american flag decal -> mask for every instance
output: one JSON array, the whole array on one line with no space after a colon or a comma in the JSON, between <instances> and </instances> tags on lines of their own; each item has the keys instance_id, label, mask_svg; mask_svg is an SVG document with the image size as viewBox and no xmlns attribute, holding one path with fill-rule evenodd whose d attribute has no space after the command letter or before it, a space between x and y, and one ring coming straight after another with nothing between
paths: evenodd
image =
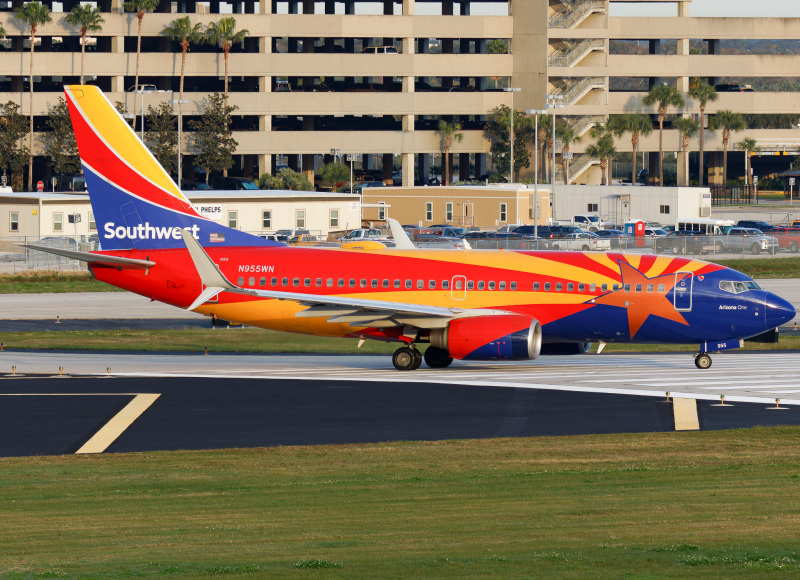
<instances>
[{"instance_id":1,"label":"american flag decal","mask_svg":"<svg viewBox=\"0 0 800 580\"><path fill-rule=\"evenodd\" d=\"M223 233L210 233L209 241L212 242L224 242L225 240L225 234Z\"/></svg>"}]
</instances>

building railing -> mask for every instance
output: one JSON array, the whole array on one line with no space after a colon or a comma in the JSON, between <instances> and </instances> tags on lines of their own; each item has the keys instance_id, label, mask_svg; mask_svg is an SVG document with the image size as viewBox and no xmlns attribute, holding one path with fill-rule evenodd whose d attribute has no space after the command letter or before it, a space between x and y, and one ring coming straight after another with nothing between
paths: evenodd
<instances>
[{"instance_id":1,"label":"building railing","mask_svg":"<svg viewBox=\"0 0 800 580\"><path fill-rule=\"evenodd\" d=\"M754 204L758 203L757 187L749 185L734 186L710 185L709 187L711 194L712 205L739 205Z\"/></svg>"},{"instance_id":2,"label":"building railing","mask_svg":"<svg viewBox=\"0 0 800 580\"><path fill-rule=\"evenodd\" d=\"M577 26L590 15L596 13L605 13L605 8L606 2L603 0L590 0L581 2L570 2L561 10L551 15L548 21L549 28L560 29L569 29Z\"/></svg>"},{"instance_id":3,"label":"building railing","mask_svg":"<svg viewBox=\"0 0 800 580\"><path fill-rule=\"evenodd\" d=\"M605 88L605 80L601 77L587 77L576 82L567 84L564 91L560 93L554 93L554 95L562 94L561 102L566 105L570 105L575 103L587 93L594 89L601 89Z\"/></svg>"},{"instance_id":4,"label":"building railing","mask_svg":"<svg viewBox=\"0 0 800 580\"><path fill-rule=\"evenodd\" d=\"M591 166L600 163L597 159L593 158L585 154L572 159L569 164L569 172L570 182L574 181L574 178L578 176ZM555 172L555 178L557 183L563 183L564 181L563 169L560 162Z\"/></svg>"},{"instance_id":5,"label":"building railing","mask_svg":"<svg viewBox=\"0 0 800 580\"><path fill-rule=\"evenodd\" d=\"M585 39L576 45L568 48L567 50L555 52L548 57L548 66L553 67L570 67L577 63L593 51L604 50L605 46L605 41L601 39Z\"/></svg>"}]
</instances>

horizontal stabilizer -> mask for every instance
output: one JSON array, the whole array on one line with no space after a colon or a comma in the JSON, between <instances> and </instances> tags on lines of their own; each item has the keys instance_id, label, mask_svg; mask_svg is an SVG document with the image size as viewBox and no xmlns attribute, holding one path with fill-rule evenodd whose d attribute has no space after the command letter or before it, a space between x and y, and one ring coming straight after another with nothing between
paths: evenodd
<instances>
[{"instance_id":1,"label":"horizontal stabilizer","mask_svg":"<svg viewBox=\"0 0 800 580\"><path fill-rule=\"evenodd\" d=\"M104 265L122 269L147 269L156 265L156 263L148 260L143 260L116 256L105 254L90 252L84 252L57 248L53 248L32 244L18 244L19 246L60 256L67 258L86 262L92 264Z\"/></svg>"}]
</instances>

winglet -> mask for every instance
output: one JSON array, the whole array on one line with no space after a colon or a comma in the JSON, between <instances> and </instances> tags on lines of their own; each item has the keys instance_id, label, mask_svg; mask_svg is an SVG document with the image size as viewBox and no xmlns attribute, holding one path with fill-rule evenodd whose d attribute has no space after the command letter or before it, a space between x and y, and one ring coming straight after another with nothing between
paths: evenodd
<instances>
[{"instance_id":1,"label":"winglet","mask_svg":"<svg viewBox=\"0 0 800 580\"><path fill-rule=\"evenodd\" d=\"M399 249L414 249L415 247L405 231L397 220L388 217L387 221L390 227L392 237L395 243L395 247Z\"/></svg>"}]
</instances>

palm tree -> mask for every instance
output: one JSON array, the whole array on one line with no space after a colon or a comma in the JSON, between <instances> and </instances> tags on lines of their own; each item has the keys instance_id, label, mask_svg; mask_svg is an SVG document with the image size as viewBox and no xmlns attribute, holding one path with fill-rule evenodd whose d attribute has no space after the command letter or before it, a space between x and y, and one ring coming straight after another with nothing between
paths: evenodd
<instances>
[{"instance_id":1,"label":"palm tree","mask_svg":"<svg viewBox=\"0 0 800 580\"><path fill-rule=\"evenodd\" d=\"M180 44L181 48L181 68L180 73L178 106L179 110L178 137L178 175L181 176L182 120L182 108L186 54L191 43L202 44L206 39L203 30L202 24L196 23L193 27L188 16L185 17L173 20L170 24L165 27L162 33L171 40Z\"/></svg>"},{"instance_id":2,"label":"palm tree","mask_svg":"<svg viewBox=\"0 0 800 580\"><path fill-rule=\"evenodd\" d=\"M746 163L746 172L745 181L746 185L752 185L751 170L751 166L750 159L752 154L760 152L760 148L758 145L756 140L752 138L746 137L736 146L745 153Z\"/></svg>"},{"instance_id":3,"label":"palm tree","mask_svg":"<svg viewBox=\"0 0 800 580\"><path fill-rule=\"evenodd\" d=\"M640 137L646 137L652 134L653 130L653 125L650 116L642 113L625 114L620 120L625 132L631 133L631 142L633 154L632 157L633 164L632 169L632 185L635 185L637 178L637 152L640 140Z\"/></svg>"},{"instance_id":4,"label":"palm tree","mask_svg":"<svg viewBox=\"0 0 800 580\"><path fill-rule=\"evenodd\" d=\"M688 117L676 119L674 125L681 136L681 147L684 157L684 186L689 186L689 170L688 153L689 141L692 136L698 132L699 128L698 121Z\"/></svg>"},{"instance_id":5,"label":"palm tree","mask_svg":"<svg viewBox=\"0 0 800 580\"><path fill-rule=\"evenodd\" d=\"M598 140L596 144L589 145L586 149L586 153L591 157L599 160L602 174L602 184L607 186L606 170L608 166L608 159L613 157L616 153L613 136L609 134L603 134Z\"/></svg>"},{"instance_id":6,"label":"palm tree","mask_svg":"<svg viewBox=\"0 0 800 580\"><path fill-rule=\"evenodd\" d=\"M29 107L30 126L29 131L29 145L28 186L32 187L33 161L33 149L32 145L33 133L33 102L34 86L33 71L34 49L36 31L39 26L53 21L52 20L49 8L38 1L34 0L15 10L15 17L26 24L30 27L30 52L29 75L30 102Z\"/></svg>"},{"instance_id":7,"label":"palm tree","mask_svg":"<svg viewBox=\"0 0 800 580\"><path fill-rule=\"evenodd\" d=\"M552 131L551 124L547 123L547 119L543 118L541 123L539 124L538 139L541 150L539 161L540 163L540 169L539 173L541 178L545 182L549 181L545 177L546 172L547 146L549 136Z\"/></svg>"},{"instance_id":8,"label":"palm tree","mask_svg":"<svg viewBox=\"0 0 800 580\"><path fill-rule=\"evenodd\" d=\"M0 26L0 37L6 38L5 37L7 33L1 23Z\"/></svg>"},{"instance_id":9,"label":"palm tree","mask_svg":"<svg viewBox=\"0 0 800 580\"><path fill-rule=\"evenodd\" d=\"M84 83L84 71L85 47L87 32L98 32L102 30L101 24L104 22L99 8L86 5L76 4L65 18L67 23L80 29L81 39L81 61L80 84Z\"/></svg>"},{"instance_id":10,"label":"palm tree","mask_svg":"<svg viewBox=\"0 0 800 580\"><path fill-rule=\"evenodd\" d=\"M581 137L577 134L572 126L565 124L557 127L557 134L562 144L562 168L564 179L564 184L569 185L569 176L568 172L569 166L569 161L566 154L570 152L570 144L581 142Z\"/></svg>"},{"instance_id":11,"label":"palm tree","mask_svg":"<svg viewBox=\"0 0 800 580\"><path fill-rule=\"evenodd\" d=\"M143 17L146 12L153 12L158 6L160 0L131 0L124 3L124 9L129 12L135 12L138 20L137 45L137 49L135 73L135 81L134 86L137 91L139 88L139 61L141 45L141 34Z\"/></svg>"},{"instance_id":12,"label":"palm tree","mask_svg":"<svg viewBox=\"0 0 800 580\"><path fill-rule=\"evenodd\" d=\"M211 22L208 26L206 34L210 43L216 44L223 50L224 58L225 77L224 92L227 99L228 89L228 55L233 44L242 42L249 33L247 29L236 31L236 21L233 17L221 18L219 23Z\"/></svg>"},{"instance_id":13,"label":"palm tree","mask_svg":"<svg viewBox=\"0 0 800 580\"><path fill-rule=\"evenodd\" d=\"M718 98L718 94L714 87L710 86L701 79L698 79L697 83L689 90L688 95L690 98L698 102L700 110L700 117L699 121L700 133L699 162L699 183L701 187L704 185L704 130L705 110L708 102L715 102Z\"/></svg>"},{"instance_id":14,"label":"palm tree","mask_svg":"<svg viewBox=\"0 0 800 580\"><path fill-rule=\"evenodd\" d=\"M463 140L463 135L461 132L461 124L457 122L449 122L444 120L440 120L438 126L438 132L441 138L441 145L443 152L443 185L449 185L449 151L452 145L453 140L460 142Z\"/></svg>"},{"instance_id":15,"label":"palm tree","mask_svg":"<svg viewBox=\"0 0 800 580\"><path fill-rule=\"evenodd\" d=\"M744 117L739 113L735 113L729 110L721 110L709 118L709 129L713 131L722 129L723 151L723 187L727 187L727 153L730 136L731 131L740 131L746 129L746 123Z\"/></svg>"},{"instance_id":16,"label":"palm tree","mask_svg":"<svg viewBox=\"0 0 800 580\"><path fill-rule=\"evenodd\" d=\"M659 179L658 184L663 187L663 122L669 108L672 107L680 108L684 106L685 102L683 97L676 88L670 85L661 84L653 87L643 100L643 105L648 106L657 105L657 109L659 122Z\"/></svg>"},{"instance_id":17,"label":"palm tree","mask_svg":"<svg viewBox=\"0 0 800 580\"><path fill-rule=\"evenodd\" d=\"M614 139L622 136L625 131L625 127L620 116L610 116L605 124L598 122L590 129L590 136L595 139L599 139L606 136L611 140L611 144L614 145ZM605 166L612 167L612 157L616 153L616 149L612 148L613 150L610 156L605 161ZM608 184L611 182L611 176L609 176Z\"/></svg>"}]
</instances>

